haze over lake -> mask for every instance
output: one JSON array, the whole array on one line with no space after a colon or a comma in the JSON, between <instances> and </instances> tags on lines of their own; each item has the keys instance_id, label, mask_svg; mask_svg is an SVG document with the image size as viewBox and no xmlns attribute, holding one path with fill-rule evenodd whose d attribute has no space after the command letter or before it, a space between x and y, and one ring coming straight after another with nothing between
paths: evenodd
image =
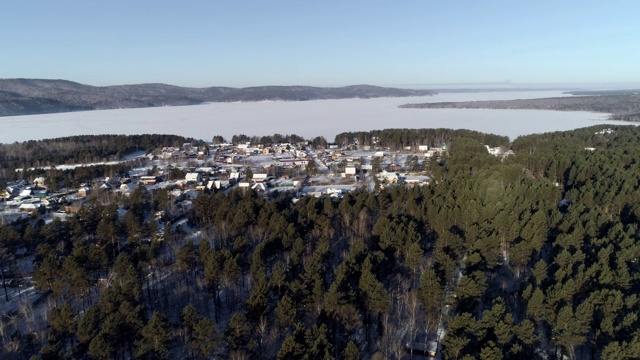
<instances>
[{"instance_id":1,"label":"haze over lake","mask_svg":"<svg viewBox=\"0 0 640 360\"><path fill-rule=\"evenodd\" d=\"M0 117L0 144L76 135L161 133L179 135L209 140L215 135L221 135L228 139L235 134L257 135L286 134L294 133L309 138L321 135L332 142L336 134L346 131L364 131L389 128L439 128L468 129L508 136L512 140L521 135L562 130L567 130L604 123L619 124L631 123L607 120L607 114L584 112L567 112L532 110L450 109L398 109L398 105L409 103L524 99L567 96L558 91L541 91L519 92L508 92L444 93L429 97L418 97L330 100L319 100L296 102L271 102L215 103L186 106L106 110L20 116Z\"/></svg>"}]
</instances>

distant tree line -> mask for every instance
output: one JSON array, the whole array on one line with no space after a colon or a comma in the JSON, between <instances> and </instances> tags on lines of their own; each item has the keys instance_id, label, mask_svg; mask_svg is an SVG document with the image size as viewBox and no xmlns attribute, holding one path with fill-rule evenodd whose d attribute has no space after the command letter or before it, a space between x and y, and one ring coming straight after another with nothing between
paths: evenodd
<instances>
[{"instance_id":1,"label":"distant tree line","mask_svg":"<svg viewBox=\"0 0 640 360\"><path fill-rule=\"evenodd\" d=\"M389 148L393 150L400 150L408 146L416 148L421 145L427 145L431 147L438 147L449 144L451 140L458 138L470 138L475 139L481 143L493 147L502 146L506 146L510 143L508 137L468 130L458 130L439 128L441 129L389 129L368 131L350 132L344 132L335 136L335 143L341 146L347 146L353 143L360 145L371 146L379 146L383 148Z\"/></svg>"},{"instance_id":2,"label":"distant tree line","mask_svg":"<svg viewBox=\"0 0 640 360\"><path fill-rule=\"evenodd\" d=\"M39 167L53 165L86 163L119 160L124 156L136 151L150 151L163 146L180 146L185 143L190 143L196 140L174 135L147 134L145 135L87 135L66 137L53 139L35 140L10 144L0 144L0 163L4 169Z\"/></svg>"},{"instance_id":3,"label":"distant tree line","mask_svg":"<svg viewBox=\"0 0 640 360\"><path fill-rule=\"evenodd\" d=\"M306 143L306 140L302 137L298 135L294 134L288 134L284 135L277 133L272 135L258 136L250 136L243 134L237 134L232 136L231 141L234 144L250 143L252 145L260 145L267 146L272 144L283 143L289 143L293 144L302 143Z\"/></svg>"}]
</instances>

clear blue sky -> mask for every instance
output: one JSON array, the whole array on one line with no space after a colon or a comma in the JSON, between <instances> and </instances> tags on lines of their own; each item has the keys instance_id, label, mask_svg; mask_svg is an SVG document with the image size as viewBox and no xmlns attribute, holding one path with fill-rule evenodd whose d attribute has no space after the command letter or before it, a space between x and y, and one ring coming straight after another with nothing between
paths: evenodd
<instances>
[{"instance_id":1,"label":"clear blue sky","mask_svg":"<svg viewBox=\"0 0 640 360\"><path fill-rule=\"evenodd\" d=\"M218 1L112 0L108 1L18 0L4 2L0 7L0 78L33 78L66 79L93 85L105 85L159 82L185 86L223 86L292 85L339 86L353 84L394 85L497 82L509 80L515 83L559 83L640 82L640 1L493 1L489 0L431 1L350 1L346 0L300 1Z\"/></svg>"}]
</instances>

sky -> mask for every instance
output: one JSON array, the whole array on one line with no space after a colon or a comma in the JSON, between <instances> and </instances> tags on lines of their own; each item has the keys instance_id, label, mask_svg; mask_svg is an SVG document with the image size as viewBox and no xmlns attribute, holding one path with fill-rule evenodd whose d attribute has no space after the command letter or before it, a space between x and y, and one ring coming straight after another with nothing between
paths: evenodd
<instances>
[{"instance_id":1,"label":"sky","mask_svg":"<svg viewBox=\"0 0 640 360\"><path fill-rule=\"evenodd\" d=\"M640 83L640 1L577 1L419 0L393 1L361 0L283 1L112 0L108 1L31 0L3 2L0 8L0 78L28 78L65 79L96 86L145 83L163 83L194 87L223 86L237 87L275 85L341 86L355 84L406 87L435 87L453 84L511 83L515 84Z\"/></svg>"}]
</instances>

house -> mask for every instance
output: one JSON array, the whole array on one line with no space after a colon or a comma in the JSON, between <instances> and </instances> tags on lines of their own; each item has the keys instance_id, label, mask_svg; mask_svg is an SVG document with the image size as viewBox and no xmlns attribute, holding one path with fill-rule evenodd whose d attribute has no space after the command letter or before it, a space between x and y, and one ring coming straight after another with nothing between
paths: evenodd
<instances>
[{"instance_id":1,"label":"house","mask_svg":"<svg viewBox=\"0 0 640 360\"><path fill-rule=\"evenodd\" d=\"M502 153L502 149L499 147L493 147L493 148L488 145L485 145L486 148L489 154L496 156L498 156Z\"/></svg>"},{"instance_id":2,"label":"house","mask_svg":"<svg viewBox=\"0 0 640 360\"><path fill-rule=\"evenodd\" d=\"M305 166L308 164L309 160L307 159L281 159L279 160L282 165L299 166Z\"/></svg>"},{"instance_id":3,"label":"house","mask_svg":"<svg viewBox=\"0 0 640 360\"><path fill-rule=\"evenodd\" d=\"M615 131L609 128L608 128L594 133L597 135L601 135L610 134L614 132Z\"/></svg>"},{"instance_id":4,"label":"house","mask_svg":"<svg viewBox=\"0 0 640 360\"><path fill-rule=\"evenodd\" d=\"M427 151L429 150L429 146L427 145L419 145L418 148L419 151Z\"/></svg>"},{"instance_id":5,"label":"house","mask_svg":"<svg viewBox=\"0 0 640 360\"><path fill-rule=\"evenodd\" d=\"M430 149L423 155L428 158L429 158L437 156L439 153L439 151L435 149Z\"/></svg>"},{"instance_id":6,"label":"house","mask_svg":"<svg viewBox=\"0 0 640 360\"><path fill-rule=\"evenodd\" d=\"M19 196L21 197L25 197L29 196L29 198L32 194L32 188L29 186L19 192Z\"/></svg>"},{"instance_id":7,"label":"house","mask_svg":"<svg viewBox=\"0 0 640 360\"><path fill-rule=\"evenodd\" d=\"M91 188L84 186L86 187L80 187L82 188L78 189L78 197L84 198L91 194Z\"/></svg>"},{"instance_id":8,"label":"house","mask_svg":"<svg viewBox=\"0 0 640 360\"><path fill-rule=\"evenodd\" d=\"M174 200L178 200L182 197L183 193L183 191L179 189L174 189L169 192L169 196L171 196Z\"/></svg>"},{"instance_id":9,"label":"house","mask_svg":"<svg viewBox=\"0 0 640 360\"><path fill-rule=\"evenodd\" d=\"M140 182L145 185L154 185L157 183L158 179L156 176L141 176L140 178Z\"/></svg>"},{"instance_id":10,"label":"house","mask_svg":"<svg viewBox=\"0 0 640 360\"><path fill-rule=\"evenodd\" d=\"M349 166L345 168L345 175L348 176L355 176L356 174L356 168L353 166Z\"/></svg>"},{"instance_id":11,"label":"house","mask_svg":"<svg viewBox=\"0 0 640 360\"><path fill-rule=\"evenodd\" d=\"M274 185L279 188L290 189L299 189L301 184L300 180L280 180Z\"/></svg>"},{"instance_id":12,"label":"house","mask_svg":"<svg viewBox=\"0 0 640 360\"><path fill-rule=\"evenodd\" d=\"M39 212L44 209L44 205L38 202L33 202L35 203L24 203L19 206L19 211L33 213Z\"/></svg>"},{"instance_id":13,"label":"house","mask_svg":"<svg viewBox=\"0 0 640 360\"><path fill-rule=\"evenodd\" d=\"M342 195L342 190L340 189L334 188L330 188L325 191L325 194L329 195L331 197L341 197Z\"/></svg>"},{"instance_id":14,"label":"house","mask_svg":"<svg viewBox=\"0 0 640 360\"><path fill-rule=\"evenodd\" d=\"M404 180L405 184L410 185L428 185L431 179L427 176L412 176L410 177L406 177Z\"/></svg>"},{"instance_id":15,"label":"house","mask_svg":"<svg viewBox=\"0 0 640 360\"><path fill-rule=\"evenodd\" d=\"M120 185L120 179L117 177L106 177L104 181L105 184L114 185Z\"/></svg>"},{"instance_id":16,"label":"house","mask_svg":"<svg viewBox=\"0 0 640 360\"><path fill-rule=\"evenodd\" d=\"M5 190L0 191L0 198L5 199L5 200L11 197L11 195L7 189L3 189Z\"/></svg>"},{"instance_id":17,"label":"house","mask_svg":"<svg viewBox=\"0 0 640 360\"><path fill-rule=\"evenodd\" d=\"M254 173L252 179L253 182L261 183L267 180L268 174L264 173Z\"/></svg>"},{"instance_id":18,"label":"house","mask_svg":"<svg viewBox=\"0 0 640 360\"><path fill-rule=\"evenodd\" d=\"M54 218L62 219L66 219L66 215L67 215L66 211L62 210L58 210L54 212L52 214Z\"/></svg>"},{"instance_id":19,"label":"house","mask_svg":"<svg viewBox=\"0 0 640 360\"><path fill-rule=\"evenodd\" d=\"M8 185L5 190L10 196L18 196L20 193L24 188L23 186L13 184L15 185Z\"/></svg>"},{"instance_id":20,"label":"house","mask_svg":"<svg viewBox=\"0 0 640 360\"><path fill-rule=\"evenodd\" d=\"M42 198L47 196L48 194L48 190L45 188L37 188L33 190L33 196Z\"/></svg>"},{"instance_id":21,"label":"house","mask_svg":"<svg viewBox=\"0 0 640 360\"><path fill-rule=\"evenodd\" d=\"M219 179L221 180L216 180L214 181L214 185L217 190L224 189L225 189L231 186L231 182L230 179Z\"/></svg>"},{"instance_id":22,"label":"house","mask_svg":"<svg viewBox=\"0 0 640 360\"><path fill-rule=\"evenodd\" d=\"M43 177L37 177L33 182L34 186L38 187L40 186L44 187L45 185L45 178Z\"/></svg>"},{"instance_id":23,"label":"house","mask_svg":"<svg viewBox=\"0 0 640 360\"><path fill-rule=\"evenodd\" d=\"M183 193L185 197L189 200L196 200L194 199L198 197L198 192L197 190L189 189L191 190L187 190Z\"/></svg>"},{"instance_id":24,"label":"house","mask_svg":"<svg viewBox=\"0 0 640 360\"><path fill-rule=\"evenodd\" d=\"M202 181L202 177L200 173L195 172L191 172L186 174L185 179L188 182L192 182L199 183Z\"/></svg>"},{"instance_id":25,"label":"house","mask_svg":"<svg viewBox=\"0 0 640 360\"><path fill-rule=\"evenodd\" d=\"M64 211L67 213L77 213L82 206L83 205L79 202L75 202L72 204L64 207Z\"/></svg>"},{"instance_id":26,"label":"house","mask_svg":"<svg viewBox=\"0 0 640 360\"><path fill-rule=\"evenodd\" d=\"M207 173L211 174L215 172L214 168L212 167L199 167L195 169L195 172L202 173Z\"/></svg>"},{"instance_id":27,"label":"house","mask_svg":"<svg viewBox=\"0 0 640 360\"><path fill-rule=\"evenodd\" d=\"M123 192L128 193L130 193L136 190L138 185L137 183L129 182L127 183L121 184L119 189Z\"/></svg>"},{"instance_id":28,"label":"house","mask_svg":"<svg viewBox=\"0 0 640 360\"><path fill-rule=\"evenodd\" d=\"M261 191L266 191L266 185L264 183L260 182L261 183L256 183L252 186L250 187L254 190Z\"/></svg>"},{"instance_id":29,"label":"house","mask_svg":"<svg viewBox=\"0 0 640 360\"><path fill-rule=\"evenodd\" d=\"M376 176L380 179L380 180L390 184L394 184L398 182L399 178L397 173L392 172L388 172L385 170Z\"/></svg>"}]
</instances>

